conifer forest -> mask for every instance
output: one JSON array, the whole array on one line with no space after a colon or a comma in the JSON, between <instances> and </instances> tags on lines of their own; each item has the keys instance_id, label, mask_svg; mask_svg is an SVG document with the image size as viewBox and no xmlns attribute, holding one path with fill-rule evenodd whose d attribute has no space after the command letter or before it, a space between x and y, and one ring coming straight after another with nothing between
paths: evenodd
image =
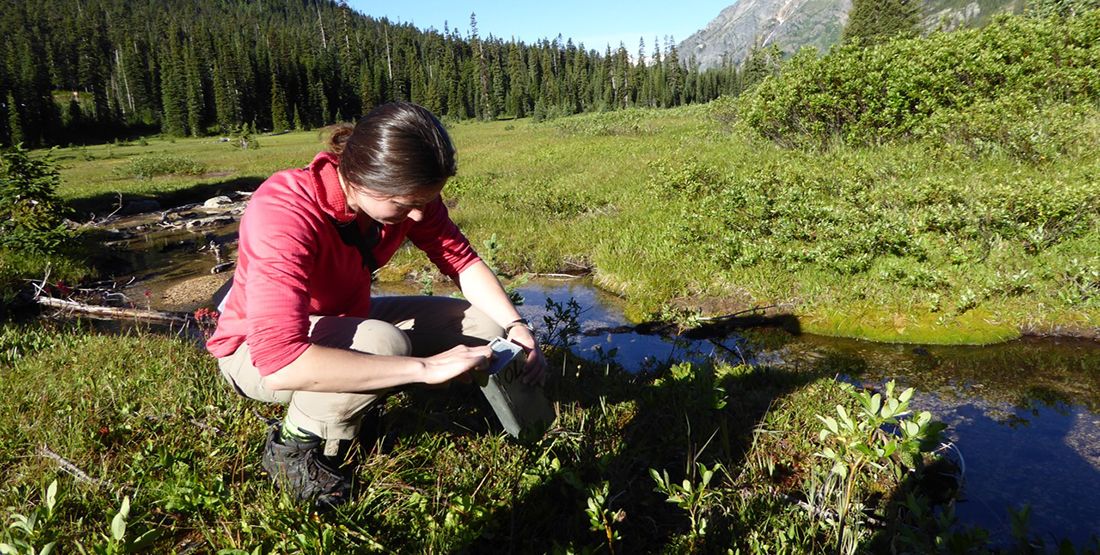
<instances>
[{"instance_id":1,"label":"conifer forest","mask_svg":"<svg viewBox=\"0 0 1100 555\"><path fill-rule=\"evenodd\" d=\"M173 136L197 136L245 130L309 129L355 118L381 102L408 101L422 104L441 116L456 120L554 116L639 106L668 107L711 100L723 94L736 94L752 76L752 68L739 71L733 63L704 71L677 53L673 37L640 38L638 45L589 49L559 35L532 44L478 33L475 13L468 20L426 30L368 17L332 0L51 0L2 0L0 11L0 144L61 145L158 132Z\"/></svg>"}]
</instances>

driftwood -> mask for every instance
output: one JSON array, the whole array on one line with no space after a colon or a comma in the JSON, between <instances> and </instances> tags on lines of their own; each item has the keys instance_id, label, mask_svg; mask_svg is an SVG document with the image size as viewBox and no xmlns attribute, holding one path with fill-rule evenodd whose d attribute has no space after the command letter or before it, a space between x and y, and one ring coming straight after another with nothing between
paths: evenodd
<instances>
[{"instance_id":1,"label":"driftwood","mask_svg":"<svg viewBox=\"0 0 1100 555\"><path fill-rule=\"evenodd\" d=\"M110 480L100 480L92 477L86 473L74 464L44 445L40 445L38 451L38 455L44 458L48 458L54 460L58 465L60 469L70 474L77 480L81 482L89 483L98 487L110 487L113 485Z\"/></svg>"},{"instance_id":2,"label":"driftwood","mask_svg":"<svg viewBox=\"0 0 1100 555\"><path fill-rule=\"evenodd\" d=\"M40 295L36 297L35 302L41 305L58 309L66 312L83 314L104 319L131 320L144 322L170 324L185 324L191 321L190 315L180 313L134 308L112 307L85 304L70 300Z\"/></svg>"}]
</instances>

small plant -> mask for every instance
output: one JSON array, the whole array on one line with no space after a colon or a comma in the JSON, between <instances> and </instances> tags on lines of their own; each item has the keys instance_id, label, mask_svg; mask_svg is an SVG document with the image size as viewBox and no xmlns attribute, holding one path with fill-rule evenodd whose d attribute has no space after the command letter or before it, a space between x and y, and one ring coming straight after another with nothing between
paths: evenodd
<instances>
[{"instance_id":1,"label":"small plant","mask_svg":"<svg viewBox=\"0 0 1100 555\"><path fill-rule=\"evenodd\" d=\"M10 516L12 522L2 536L3 540L0 544L0 554L7 555L48 555L54 552L57 542L53 537L50 526L54 519L58 492L58 484L55 479L46 489L43 496L43 503L35 507L28 516L12 512Z\"/></svg>"},{"instance_id":2,"label":"small plant","mask_svg":"<svg viewBox=\"0 0 1100 555\"><path fill-rule=\"evenodd\" d=\"M986 547L989 543L989 532L981 527L961 526L955 513L955 505L949 505L938 511L934 511L924 499L910 492L903 506L905 510L903 522L899 528L896 540L898 554L909 555L936 553L990 553Z\"/></svg>"},{"instance_id":3,"label":"small plant","mask_svg":"<svg viewBox=\"0 0 1100 555\"><path fill-rule=\"evenodd\" d=\"M72 243L73 234L64 223L64 208L56 192L60 182L60 172L50 158L50 153L38 160L33 159L19 144L10 150L0 153L0 246L35 254L54 254Z\"/></svg>"},{"instance_id":4,"label":"small plant","mask_svg":"<svg viewBox=\"0 0 1100 555\"><path fill-rule=\"evenodd\" d=\"M421 272L416 281L421 287L419 291L421 295L430 296L434 295L434 276L432 272L429 271L425 272Z\"/></svg>"},{"instance_id":5,"label":"small plant","mask_svg":"<svg viewBox=\"0 0 1100 555\"><path fill-rule=\"evenodd\" d=\"M196 324L203 333L206 338L210 337L217 325L218 315L217 311L209 308L202 308L197 310L193 313L193 317Z\"/></svg>"},{"instance_id":6,"label":"small plant","mask_svg":"<svg viewBox=\"0 0 1100 555\"><path fill-rule=\"evenodd\" d=\"M127 495L123 500L119 511L112 520L108 534L103 535L103 539L107 542L99 544L93 546L91 552L97 555L113 555L126 552L126 542L127 522L130 510L130 501ZM84 555L89 554L79 542L77 545L79 551Z\"/></svg>"},{"instance_id":7,"label":"small plant","mask_svg":"<svg viewBox=\"0 0 1100 555\"><path fill-rule=\"evenodd\" d=\"M618 531L614 529L613 524L618 522L625 518L625 514L621 511L613 511L610 506L612 500L609 496L609 483L605 481L598 485L588 487L589 496L586 503L585 513L588 517L591 530L604 533L609 551L613 554L615 553L615 543L621 539Z\"/></svg>"},{"instance_id":8,"label":"small plant","mask_svg":"<svg viewBox=\"0 0 1100 555\"><path fill-rule=\"evenodd\" d=\"M708 489L716 471L720 469L722 465L718 464L709 469L703 463L696 463L696 468L699 481L696 485L691 478L685 478L681 484L677 484L669 478L668 472L659 473L654 469L649 469L650 475L657 484L654 491L667 495L667 502L674 504L687 512L691 523L691 529L689 540L694 551L695 542L706 535L707 521L702 515L708 499L714 495L713 491Z\"/></svg>"},{"instance_id":9,"label":"small plant","mask_svg":"<svg viewBox=\"0 0 1100 555\"><path fill-rule=\"evenodd\" d=\"M235 128L231 142L236 148L243 150L252 150L260 148L259 140L255 139L253 130L247 123Z\"/></svg>"},{"instance_id":10,"label":"small plant","mask_svg":"<svg viewBox=\"0 0 1100 555\"><path fill-rule=\"evenodd\" d=\"M843 404L836 407L838 418L818 415L818 419L826 425L819 435L821 442L832 438L833 447L825 447L816 455L831 461L832 465L818 499L822 501L833 499L835 505L837 537L841 552L855 553L863 521L860 504L856 498L856 488L864 477L863 473L869 467L880 470L895 467L891 458L897 451L918 458L921 452L930 450L946 426L943 422L932 421L930 412L924 411L909 419L909 402L914 392L912 387L895 396L895 381L886 383L885 394L857 391L849 384L843 384L860 408L852 415ZM890 435L884 430L885 426L897 430L897 435Z\"/></svg>"},{"instance_id":11,"label":"small plant","mask_svg":"<svg viewBox=\"0 0 1100 555\"><path fill-rule=\"evenodd\" d=\"M576 344L576 337L580 332L580 325L578 319L582 309L574 297L563 303L556 302L551 297L546 300L546 313L543 317L545 331L541 342L546 345L568 349Z\"/></svg>"}]
</instances>

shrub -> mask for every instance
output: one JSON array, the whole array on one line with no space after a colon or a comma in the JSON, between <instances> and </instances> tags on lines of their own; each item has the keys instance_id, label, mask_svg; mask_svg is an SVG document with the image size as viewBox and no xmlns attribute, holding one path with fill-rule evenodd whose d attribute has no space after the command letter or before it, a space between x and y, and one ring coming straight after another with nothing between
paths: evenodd
<instances>
[{"instance_id":1,"label":"shrub","mask_svg":"<svg viewBox=\"0 0 1100 555\"><path fill-rule=\"evenodd\" d=\"M150 155L131 158L128 163L116 169L116 174L123 177L132 177L145 180L156 176L177 174L188 175L200 175L206 171L205 165L197 162L191 157L168 155Z\"/></svg>"},{"instance_id":2,"label":"shrub","mask_svg":"<svg viewBox=\"0 0 1100 555\"><path fill-rule=\"evenodd\" d=\"M579 115L562 119L554 124L565 135L590 137L599 136L637 136L654 134L654 130L648 120L652 119L652 113L639 109L629 109L610 112Z\"/></svg>"},{"instance_id":3,"label":"shrub","mask_svg":"<svg viewBox=\"0 0 1100 555\"><path fill-rule=\"evenodd\" d=\"M0 153L0 246L11 250L45 254L58 252L72 240L72 233L63 222L63 207L56 193L60 178L56 165L51 161L49 153L40 160L33 160L19 144L7 151Z\"/></svg>"},{"instance_id":4,"label":"shrub","mask_svg":"<svg viewBox=\"0 0 1100 555\"><path fill-rule=\"evenodd\" d=\"M1009 154L1029 159L1064 149L1066 140L1059 138L1064 117L1073 118L1073 113L1063 113L1052 106L1095 103L1100 97L1100 10L1067 20L1003 16L987 27L948 33L935 33L925 38L896 40L870 47L844 44L823 57L810 49L795 55L778 76L769 77L737 104L737 116L762 135L786 146L824 145L837 138L850 145L867 145L914 138L959 140L968 146L990 142ZM1006 132L1018 126L1026 126L1037 111L1058 121L1046 121L1035 142L1028 131Z\"/></svg>"}]
</instances>

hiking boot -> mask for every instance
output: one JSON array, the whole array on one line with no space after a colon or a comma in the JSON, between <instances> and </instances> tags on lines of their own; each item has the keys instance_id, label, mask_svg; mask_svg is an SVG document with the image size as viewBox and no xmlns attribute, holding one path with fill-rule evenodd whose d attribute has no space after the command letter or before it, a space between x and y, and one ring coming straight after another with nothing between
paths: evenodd
<instances>
[{"instance_id":1,"label":"hiking boot","mask_svg":"<svg viewBox=\"0 0 1100 555\"><path fill-rule=\"evenodd\" d=\"M323 441L301 442L281 439L280 429L271 429L268 435L261 461L262 466L278 488L290 494L298 500L311 502L315 509L323 510L339 506L350 501L354 482L353 472L354 465L339 467L329 462L322 452Z\"/></svg>"}]
</instances>

